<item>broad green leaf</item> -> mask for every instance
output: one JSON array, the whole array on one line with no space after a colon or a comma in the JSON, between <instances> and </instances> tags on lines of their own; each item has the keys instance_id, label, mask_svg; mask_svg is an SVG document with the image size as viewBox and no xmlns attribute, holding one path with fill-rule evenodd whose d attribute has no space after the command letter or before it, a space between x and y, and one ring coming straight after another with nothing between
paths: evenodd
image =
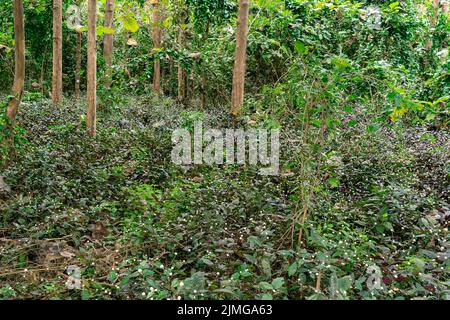
<instances>
[{"instance_id":1,"label":"broad green leaf","mask_svg":"<svg viewBox=\"0 0 450 320\"><path fill-rule=\"evenodd\" d=\"M275 279L272 282L272 286L274 290L279 290L283 285L285 280L283 279L285 278L280 277Z\"/></svg>"},{"instance_id":2,"label":"broad green leaf","mask_svg":"<svg viewBox=\"0 0 450 320\"><path fill-rule=\"evenodd\" d=\"M337 280L337 286L338 290L342 292L346 292L347 290L351 288L352 284L353 281L351 276L346 276Z\"/></svg>"},{"instance_id":3,"label":"broad green leaf","mask_svg":"<svg viewBox=\"0 0 450 320\"><path fill-rule=\"evenodd\" d=\"M330 178L329 180L328 178L328 183L333 187L337 187L335 188L339 187L340 183L339 184L339 179L337 178Z\"/></svg>"},{"instance_id":4,"label":"broad green leaf","mask_svg":"<svg viewBox=\"0 0 450 320\"><path fill-rule=\"evenodd\" d=\"M379 128L379 125L371 125L367 126L367 129L366 129L368 133L373 133L379 130L380 126Z\"/></svg>"},{"instance_id":5,"label":"broad green leaf","mask_svg":"<svg viewBox=\"0 0 450 320\"><path fill-rule=\"evenodd\" d=\"M296 52L300 54L304 54L306 52L306 48L304 44L305 43L300 42L296 42L295 44L295 48Z\"/></svg>"},{"instance_id":6,"label":"broad green leaf","mask_svg":"<svg viewBox=\"0 0 450 320\"><path fill-rule=\"evenodd\" d=\"M264 294L261 296L261 300L273 300L273 298L271 294L266 294L268 293Z\"/></svg>"},{"instance_id":7,"label":"broad green leaf","mask_svg":"<svg viewBox=\"0 0 450 320\"><path fill-rule=\"evenodd\" d=\"M394 2L389 5L389 6L392 10L397 8L398 6L399 8L399 2Z\"/></svg>"},{"instance_id":8,"label":"broad green leaf","mask_svg":"<svg viewBox=\"0 0 450 320\"><path fill-rule=\"evenodd\" d=\"M289 276L293 276L296 273L297 269L298 265L297 267L297 262L295 262L291 264L288 269L288 274Z\"/></svg>"},{"instance_id":9,"label":"broad green leaf","mask_svg":"<svg viewBox=\"0 0 450 320\"><path fill-rule=\"evenodd\" d=\"M353 126L357 125L358 122L355 120L353 119L349 121L348 124L349 127L353 127Z\"/></svg>"},{"instance_id":10,"label":"broad green leaf","mask_svg":"<svg viewBox=\"0 0 450 320\"><path fill-rule=\"evenodd\" d=\"M139 28L139 26L137 22L133 17L128 16L123 19L123 25L125 29L133 33L137 31Z\"/></svg>"},{"instance_id":11,"label":"broad green leaf","mask_svg":"<svg viewBox=\"0 0 450 320\"><path fill-rule=\"evenodd\" d=\"M272 285L269 283L264 281L259 283L259 287L264 290L270 290L274 289Z\"/></svg>"}]
</instances>

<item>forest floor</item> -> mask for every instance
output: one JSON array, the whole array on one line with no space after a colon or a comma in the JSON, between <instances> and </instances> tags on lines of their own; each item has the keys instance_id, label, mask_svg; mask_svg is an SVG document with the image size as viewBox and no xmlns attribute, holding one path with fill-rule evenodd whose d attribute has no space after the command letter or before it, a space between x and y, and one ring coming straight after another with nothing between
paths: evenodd
<instances>
[{"instance_id":1,"label":"forest floor","mask_svg":"<svg viewBox=\"0 0 450 320\"><path fill-rule=\"evenodd\" d=\"M309 199L306 241L300 248L296 242L298 223L293 237L290 232L294 213L298 211L300 186L308 182L297 170L296 150L302 147L295 126L282 122L282 171L279 176L269 177L258 175L258 168L250 166L205 166L179 167L171 163L171 136L173 128L190 126L196 119L204 119L205 125L213 127L232 126L227 110L214 109L200 113L175 104L171 100L142 97L122 97L123 101L98 107L98 138L90 139L85 136L84 107L68 102L59 108L53 108L50 101L29 99L23 103L19 120L23 133L14 161L0 176L4 179L0 186L0 299L18 298L41 299L301 299L438 299L450 299L450 244L448 230L450 218L449 184L450 162L450 133L444 129L430 130L425 127L390 127L369 133L357 125L338 132L325 154L320 180ZM258 127L260 119L251 119L247 124Z\"/></svg>"}]
</instances>

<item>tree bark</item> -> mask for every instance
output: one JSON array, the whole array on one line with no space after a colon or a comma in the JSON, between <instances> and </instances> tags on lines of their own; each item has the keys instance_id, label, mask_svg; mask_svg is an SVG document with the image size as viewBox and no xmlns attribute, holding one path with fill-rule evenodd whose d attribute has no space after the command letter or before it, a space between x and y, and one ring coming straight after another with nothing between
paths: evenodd
<instances>
[{"instance_id":1,"label":"tree bark","mask_svg":"<svg viewBox=\"0 0 450 320\"><path fill-rule=\"evenodd\" d=\"M114 34L105 34L103 42L103 54L107 69L106 72L106 81L105 85L108 89L110 87L112 80L112 60L113 46ZM106 0L105 17L105 27L112 29L114 24L114 0Z\"/></svg>"},{"instance_id":2,"label":"tree bark","mask_svg":"<svg viewBox=\"0 0 450 320\"><path fill-rule=\"evenodd\" d=\"M438 0L433 0L432 4L433 12L430 16L429 14L429 21L432 28L434 29L434 28L436 24L436 20L439 14L438 12L439 10L440 1ZM426 49L430 50L433 46L433 33L430 34L429 37L426 42Z\"/></svg>"},{"instance_id":3,"label":"tree bark","mask_svg":"<svg viewBox=\"0 0 450 320\"><path fill-rule=\"evenodd\" d=\"M184 103L186 99L187 94L186 85L186 73L183 69L181 63L178 63L178 67L177 65L178 71L178 101L182 103ZM179 38L178 40L180 49L184 48L185 44L185 35L184 31L180 26L179 34Z\"/></svg>"},{"instance_id":4,"label":"tree bark","mask_svg":"<svg viewBox=\"0 0 450 320\"><path fill-rule=\"evenodd\" d=\"M190 101L194 98L195 90L194 75L194 71L192 68L191 71L189 78L189 83L188 94L186 98L189 102Z\"/></svg>"},{"instance_id":5,"label":"tree bark","mask_svg":"<svg viewBox=\"0 0 450 320\"><path fill-rule=\"evenodd\" d=\"M206 106L206 95L207 77L205 71L206 65L202 67L201 75L200 92L201 96L200 101L201 99L201 110L204 110ZM207 22L205 30L205 44L207 40L209 35L209 22ZM207 61L203 60L205 62L202 62L206 64L206 62Z\"/></svg>"},{"instance_id":6,"label":"tree bark","mask_svg":"<svg viewBox=\"0 0 450 320\"><path fill-rule=\"evenodd\" d=\"M161 32L159 24L159 9L158 0L151 0L151 4L153 4L153 21L154 25L153 30L153 38L154 52L156 52L156 49L161 47ZM154 63L153 89L154 92L159 95L161 92L161 65L160 60L161 59L157 58Z\"/></svg>"},{"instance_id":7,"label":"tree bark","mask_svg":"<svg viewBox=\"0 0 450 320\"><path fill-rule=\"evenodd\" d=\"M18 113L23 94L25 75L25 45L24 28L23 5L22 0L13 0L14 31L15 37L15 68L14 83L12 89L13 98L10 101L8 105L6 115L9 120L11 128L15 125L16 117Z\"/></svg>"},{"instance_id":8,"label":"tree bark","mask_svg":"<svg viewBox=\"0 0 450 320\"><path fill-rule=\"evenodd\" d=\"M52 85L52 97L54 105L59 105L61 101L62 95L62 0L53 0L53 62Z\"/></svg>"},{"instance_id":9,"label":"tree bark","mask_svg":"<svg viewBox=\"0 0 450 320\"><path fill-rule=\"evenodd\" d=\"M47 65L47 51L48 47L46 45L44 52L42 65L41 66L40 80L39 82L42 95L43 94L45 93L45 86L44 84L46 67Z\"/></svg>"},{"instance_id":10,"label":"tree bark","mask_svg":"<svg viewBox=\"0 0 450 320\"><path fill-rule=\"evenodd\" d=\"M231 113L233 117L236 117L241 111L244 101L245 71L246 73L246 56L248 32L249 1L250 0L239 0L239 6L236 37L236 53L233 77L232 100Z\"/></svg>"},{"instance_id":11,"label":"tree bark","mask_svg":"<svg viewBox=\"0 0 450 320\"><path fill-rule=\"evenodd\" d=\"M88 5L88 38L87 42L88 44L87 55L88 53L87 62L87 114L86 118L87 130L88 135L94 137L96 134L96 86L97 78L96 74L97 64L96 60L97 56L96 49L96 20L97 0L89 0Z\"/></svg>"},{"instance_id":12,"label":"tree bark","mask_svg":"<svg viewBox=\"0 0 450 320\"><path fill-rule=\"evenodd\" d=\"M200 88L201 94L201 110L204 110L206 106L206 89L207 81L206 74L204 73L202 73L201 80Z\"/></svg>"},{"instance_id":13,"label":"tree bark","mask_svg":"<svg viewBox=\"0 0 450 320\"><path fill-rule=\"evenodd\" d=\"M80 91L81 73L80 75L81 69L81 53L82 39L83 35L82 32L77 32L77 37L76 54L76 58L75 79L75 97L77 101L80 99Z\"/></svg>"}]
</instances>

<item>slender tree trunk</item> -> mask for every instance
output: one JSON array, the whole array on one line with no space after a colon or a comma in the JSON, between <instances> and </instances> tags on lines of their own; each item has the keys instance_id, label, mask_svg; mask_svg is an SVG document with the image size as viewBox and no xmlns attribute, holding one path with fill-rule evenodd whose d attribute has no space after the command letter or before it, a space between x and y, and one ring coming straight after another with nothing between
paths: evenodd
<instances>
[{"instance_id":1,"label":"slender tree trunk","mask_svg":"<svg viewBox=\"0 0 450 320\"><path fill-rule=\"evenodd\" d=\"M103 44L103 49L104 59L107 67L106 74L107 79L105 85L108 89L110 87L112 80L112 62L113 42L114 38L113 34L105 34ZM114 0L106 0L105 19L105 27L112 29L114 24Z\"/></svg>"},{"instance_id":2,"label":"slender tree trunk","mask_svg":"<svg viewBox=\"0 0 450 320\"><path fill-rule=\"evenodd\" d=\"M246 53L247 47L248 27L249 5L249 0L239 0L239 6L236 37L236 54L233 78L232 101L231 113L234 118L239 114L242 108L244 101L245 72L246 70Z\"/></svg>"},{"instance_id":3,"label":"slender tree trunk","mask_svg":"<svg viewBox=\"0 0 450 320\"><path fill-rule=\"evenodd\" d=\"M436 25L436 21L438 14L440 1L438 0L433 0L432 5L433 9L433 13L430 15L429 16L429 21L432 28L434 29L435 25ZM433 46L433 33L431 33L428 38L426 44L426 49L430 50Z\"/></svg>"},{"instance_id":4,"label":"slender tree trunk","mask_svg":"<svg viewBox=\"0 0 450 320\"><path fill-rule=\"evenodd\" d=\"M15 43L15 68L14 83L12 89L13 98L10 101L8 105L6 114L12 127L15 125L16 117L18 113L23 94L25 74L25 45L24 28L23 5L22 0L13 0L13 7Z\"/></svg>"},{"instance_id":5,"label":"slender tree trunk","mask_svg":"<svg viewBox=\"0 0 450 320\"><path fill-rule=\"evenodd\" d=\"M153 38L154 50L161 47L161 33L159 23L159 9L158 0L150 0L153 5L153 20L154 24L153 31ZM159 58L155 60L154 65L153 89L156 94L161 94L161 63Z\"/></svg>"},{"instance_id":6,"label":"slender tree trunk","mask_svg":"<svg viewBox=\"0 0 450 320\"><path fill-rule=\"evenodd\" d=\"M190 102L194 97L195 86L194 79L194 71L192 67L191 72L189 78L189 83L188 96L187 98Z\"/></svg>"},{"instance_id":7,"label":"slender tree trunk","mask_svg":"<svg viewBox=\"0 0 450 320\"><path fill-rule=\"evenodd\" d=\"M206 106L206 95L207 77L205 72L205 68L206 66L205 65L202 69L201 78L200 88L201 98L201 109L204 110ZM205 44L207 40L209 35L209 22L207 22L205 30ZM206 63L204 59L203 58L204 63Z\"/></svg>"},{"instance_id":8,"label":"slender tree trunk","mask_svg":"<svg viewBox=\"0 0 450 320\"><path fill-rule=\"evenodd\" d=\"M182 67L183 66L179 63L177 67L178 69L178 101L184 103L186 98L186 89L185 82L186 74ZM184 31L180 26L179 34L179 38L178 40L180 49L184 48L185 44L185 36Z\"/></svg>"},{"instance_id":9,"label":"slender tree trunk","mask_svg":"<svg viewBox=\"0 0 450 320\"><path fill-rule=\"evenodd\" d=\"M44 83L46 67L47 59L47 52L48 47L46 46L44 51L43 60L41 66L40 78L39 82L42 95L43 94L45 93L45 88Z\"/></svg>"},{"instance_id":10,"label":"slender tree trunk","mask_svg":"<svg viewBox=\"0 0 450 320\"><path fill-rule=\"evenodd\" d=\"M201 80L200 88L201 94L201 110L204 110L206 106L206 87L207 81L206 74L204 73L202 73Z\"/></svg>"},{"instance_id":11,"label":"slender tree trunk","mask_svg":"<svg viewBox=\"0 0 450 320\"><path fill-rule=\"evenodd\" d=\"M62 0L53 0L53 63L52 86L52 97L54 105L59 105L61 101L62 95Z\"/></svg>"},{"instance_id":12,"label":"slender tree trunk","mask_svg":"<svg viewBox=\"0 0 450 320\"><path fill-rule=\"evenodd\" d=\"M127 64L129 60L129 48L128 44L126 44L126 48L124 56L124 68L126 76L129 78L131 77L131 74L129 70L128 71L128 66ZM128 39L130 38L130 35L128 31L125 31L125 38Z\"/></svg>"},{"instance_id":13,"label":"slender tree trunk","mask_svg":"<svg viewBox=\"0 0 450 320\"><path fill-rule=\"evenodd\" d=\"M93 137L96 135L96 86L97 78L96 74L97 64L96 60L97 56L96 49L96 20L97 0L89 0L88 5L88 41L87 39L88 47L87 52L88 56L87 61L87 114L86 119L88 136L89 135Z\"/></svg>"},{"instance_id":14,"label":"slender tree trunk","mask_svg":"<svg viewBox=\"0 0 450 320\"><path fill-rule=\"evenodd\" d=\"M83 35L82 32L77 32L77 37L76 54L76 58L75 79L75 97L77 101L80 99L80 95L81 69L81 53L82 39Z\"/></svg>"}]
</instances>

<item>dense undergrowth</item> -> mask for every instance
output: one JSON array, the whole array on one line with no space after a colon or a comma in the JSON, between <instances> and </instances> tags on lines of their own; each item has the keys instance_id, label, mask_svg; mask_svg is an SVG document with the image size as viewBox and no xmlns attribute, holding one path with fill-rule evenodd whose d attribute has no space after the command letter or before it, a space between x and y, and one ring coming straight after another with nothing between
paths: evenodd
<instances>
[{"instance_id":1,"label":"dense undergrowth","mask_svg":"<svg viewBox=\"0 0 450 320\"><path fill-rule=\"evenodd\" d=\"M446 130L431 131L424 127L391 126L372 132L359 125L343 129L322 157L320 181L311 193L306 242L300 246L291 236L292 215L297 210L299 186L307 181L298 166L303 148L299 140L291 141L293 136L299 136L297 124L291 118L282 123L282 153L282 174L276 177L259 176L256 168L249 166L197 166L181 168L170 163L171 133L173 128L192 125L193 120L201 116L209 127L230 127L227 112L215 109L202 113L177 106L171 100L142 97L125 97L123 102L100 110L99 136L96 140L85 139L82 107L69 102L59 109L52 108L51 101L29 101L25 103L20 121L25 131L26 143L19 148L14 162L3 174L12 191L1 194L0 248L1 252L0 291L1 298L136 298L140 299L285 298L297 299L346 298L449 298L448 280L449 154L449 136ZM81 268L82 290L67 290L67 268L70 264ZM372 265L380 267L381 288L373 290L367 288L379 271ZM243 118L244 126L267 126L267 119L254 120ZM315 290L319 274L321 279L320 287Z\"/></svg>"},{"instance_id":2,"label":"dense undergrowth","mask_svg":"<svg viewBox=\"0 0 450 320\"><path fill-rule=\"evenodd\" d=\"M0 299L353 299L450 299L449 277L450 161L449 116L450 82L448 50L449 14L437 14L430 1L348 1L252 0L249 38L245 106L241 116L233 122L228 112L235 46L236 1L186 1L190 13L185 47L180 48L177 39L183 8L168 5L167 15L173 17L164 28L164 48L157 52L163 68L163 98L150 94L155 55L147 20L136 33L116 32L112 87L104 88L104 61L99 53L98 135L95 139L86 137L84 96L79 104L72 97L75 33L64 26L64 103L56 108L48 98L51 68L44 68L48 53L41 49L51 45L51 11L46 0L25 2L27 53L27 77L26 90L14 135L14 148L8 151L1 142L7 135L4 117L0 118L0 282ZM212 128L276 128L281 130L281 173L277 176L261 176L255 166L177 166L171 163L172 130L181 127L191 129L197 119ZM12 32L0 32L1 69L13 69ZM177 63L189 76L189 96L182 106L177 100ZM1 25L12 29L10 1L0 4ZM370 4L379 7L382 25L371 26L367 18ZM80 272L81 289L72 289L68 269ZM11 74L1 73L0 87L9 90ZM200 109L199 96L206 98L206 110ZM119 14L128 14L129 5L123 5ZM1 99L0 110L3 115L6 99ZM200 59L192 59L192 53L200 53ZM206 74L206 88L200 83ZM127 45L130 36L136 45Z\"/></svg>"}]
</instances>

